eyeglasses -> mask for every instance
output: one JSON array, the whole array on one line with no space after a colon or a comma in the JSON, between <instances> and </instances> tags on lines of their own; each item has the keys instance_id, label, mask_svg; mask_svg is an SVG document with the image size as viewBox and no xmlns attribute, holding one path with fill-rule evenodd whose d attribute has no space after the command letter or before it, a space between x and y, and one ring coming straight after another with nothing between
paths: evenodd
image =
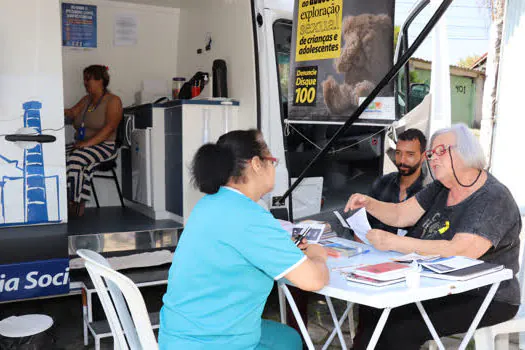
<instances>
[{"instance_id":1,"label":"eyeglasses","mask_svg":"<svg viewBox=\"0 0 525 350\"><path fill-rule=\"evenodd\" d=\"M425 151L424 153L427 160L430 160L435 159L436 156L441 156L445 154L446 154L447 150L449 150L456 146L454 145L450 145L440 144L433 148L433 149Z\"/></svg>"},{"instance_id":2,"label":"eyeglasses","mask_svg":"<svg viewBox=\"0 0 525 350\"><path fill-rule=\"evenodd\" d=\"M277 167L279 163L279 159L274 157L260 157L264 160L266 160L271 161L273 166L276 167Z\"/></svg>"}]
</instances>

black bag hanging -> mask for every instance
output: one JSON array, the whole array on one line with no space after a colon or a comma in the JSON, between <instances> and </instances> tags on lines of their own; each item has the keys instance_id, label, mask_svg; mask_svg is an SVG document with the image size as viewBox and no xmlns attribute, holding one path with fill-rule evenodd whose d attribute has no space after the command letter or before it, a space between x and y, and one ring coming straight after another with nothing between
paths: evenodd
<instances>
[{"instance_id":1,"label":"black bag hanging","mask_svg":"<svg viewBox=\"0 0 525 350\"><path fill-rule=\"evenodd\" d=\"M178 99L190 99L192 98L191 89L192 91L192 86L195 86L195 83L198 82L198 85L202 91L207 82L207 81L204 76L209 76L209 74L210 73L198 71L200 72L195 73L193 77L188 81L184 83L179 92Z\"/></svg>"}]
</instances>

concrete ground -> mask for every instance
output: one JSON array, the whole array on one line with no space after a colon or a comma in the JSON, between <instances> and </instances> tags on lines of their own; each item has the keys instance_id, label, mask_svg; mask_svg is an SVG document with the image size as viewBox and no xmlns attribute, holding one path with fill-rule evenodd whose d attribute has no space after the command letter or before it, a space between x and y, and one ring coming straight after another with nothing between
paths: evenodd
<instances>
[{"instance_id":1,"label":"concrete ground","mask_svg":"<svg viewBox=\"0 0 525 350\"><path fill-rule=\"evenodd\" d=\"M0 319L13 315L19 315L31 313L40 313L49 315L53 318L55 323L50 333L55 337L56 343L52 346L47 346L39 349L67 350L94 349L93 338L90 338L88 347L83 346L81 297L77 295L67 297L29 301L6 304L0 304ZM309 298L308 323L309 333L317 349L321 349L333 328L331 318L324 297L312 293ZM142 291L150 311L158 310L161 305L161 298L166 287L153 287L143 288ZM270 294L263 316L264 318L279 321L279 308L277 294L275 290ZM446 338L445 343L447 350L457 349L460 343L458 339ZM346 321L342 328L347 345L350 346L351 342L348 321ZM338 314L342 313L345 308L346 302L334 300L334 306ZM102 350L108 350L113 349L113 344L110 338L102 341ZM510 350L518 350L517 336L513 336L511 340ZM341 349L337 336L329 349ZM100 309L95 311L94 319L100 319L105 317ZM468 349L475 349L472 343ZM0 349L2 349L2 339L0 339Z\"/></svg>"}]
</instances>

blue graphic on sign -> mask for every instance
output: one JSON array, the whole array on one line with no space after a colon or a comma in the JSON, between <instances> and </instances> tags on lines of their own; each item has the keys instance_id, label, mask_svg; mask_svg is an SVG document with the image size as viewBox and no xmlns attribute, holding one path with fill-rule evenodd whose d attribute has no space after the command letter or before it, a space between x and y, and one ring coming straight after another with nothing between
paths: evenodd
<instances>
[{"instance_id":1,"label":"blue graphic on sign","mask_svg":"<svg viewBox=\"0 0 525 350\"><path fill-rule=\"evenodd\" d=\"M46 176L45 171L43 147L40 143L35 146L24 150L23 162L18 160L12 160L0 154L0 164L5 166L5 173L0 173L0 227L24 224L35 224L57 222L61 220L59 197L60 189L58 175ZM43 105L37 101L30 101L23 104L24 114L24 127L33 129L36 134L42 134L40 110ZM50 200L58 212L53 213L53 217L50 221L48 205ZM50 199L48 194L49 186L53 189Z\"/></svg>"},{"instance_id":2,"label":"blue graphic on sign","mask_svg":"<svg viewBox=\"0 0 525 350\"><path fill-rule=\"evenodd\" d=\"M63 46L93 48L97 48L97 7L93 5L86 5L66 3L62 3L62 38Z\"/></svg>"},{"instance_id":3,"label":"blue graphic on sign","mask_svg":"<svg viewBox=\"0 0 525 350\"><path fill-rule=\"evenodd\" d=\"M65 294L69 293L69 261L66 257L65 259L55 259L40 261L27 262L15 264L0 265L0 302L46 296Z\"/></svg>"},{"instance_id":4,"label":"blue graphic on sign","mask_svg":"<svg viewBox=\"0 0 525 350\"><path fill-rule=\"evenodd\" d=\"M26 222L47 222L48 220L44 163L42 147L38 142L34 148L24 150L24 198L26 210ZM34 128L38 134L41 134L40 110L42 107L41 103L36 101L32 101L23 104L24 114L24 128Z\"/></svg>"}]
</instances>

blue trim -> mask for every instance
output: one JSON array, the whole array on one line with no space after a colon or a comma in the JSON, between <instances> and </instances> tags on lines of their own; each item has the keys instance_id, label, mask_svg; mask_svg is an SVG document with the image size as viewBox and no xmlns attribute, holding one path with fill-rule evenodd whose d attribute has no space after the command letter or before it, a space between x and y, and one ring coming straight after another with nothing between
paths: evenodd
<instances>
[{"instance_id":1,"label":"blue trim","mask_svg":"<svg viewBox=\"0 0 525 350\"><path fill-rule=\"evenodd\" d=\"M69 258L54 258L52 259L21 262L4 264L0 265L0 273L5 284L0 292L0 302L15 300L21 300L45 296L60 295L69 293L69 287L70 283L69 274ZM61 277L61 282L57 279Z\"/></svg>"}]
</instances>

